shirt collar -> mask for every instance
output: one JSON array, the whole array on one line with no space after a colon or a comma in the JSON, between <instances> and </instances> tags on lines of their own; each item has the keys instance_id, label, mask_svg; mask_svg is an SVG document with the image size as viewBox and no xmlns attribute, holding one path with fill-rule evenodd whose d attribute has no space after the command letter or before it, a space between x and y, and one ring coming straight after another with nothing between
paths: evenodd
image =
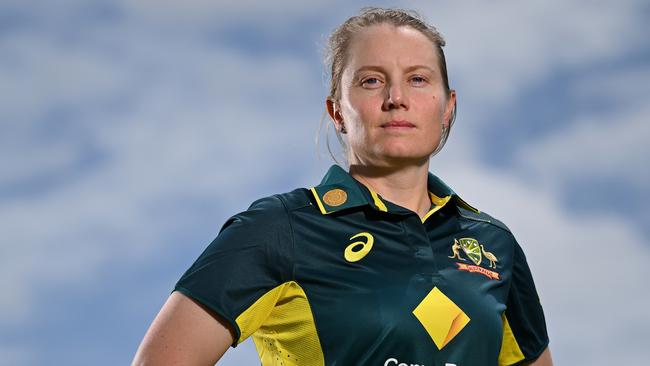
<instances>
[{"instance_id":1,"label":"shirt collar","mask_svg":"<svg viewBox=\"0 0 650 366\"><path fill-rule=\"evenodd\" d=\"M351 175L338 165L332 165L318 186L311 188L312 193L322 214L328 214L349 208L367 205L379 211L395 213L412 213L410 211L383 199L380 195L370 189L355 179ZM441 207L452 200L457 205L478 213L479 211L462 200L455 192L436 176L428 172L428 190L433 205Z\"/></svg>"}]
</instances>

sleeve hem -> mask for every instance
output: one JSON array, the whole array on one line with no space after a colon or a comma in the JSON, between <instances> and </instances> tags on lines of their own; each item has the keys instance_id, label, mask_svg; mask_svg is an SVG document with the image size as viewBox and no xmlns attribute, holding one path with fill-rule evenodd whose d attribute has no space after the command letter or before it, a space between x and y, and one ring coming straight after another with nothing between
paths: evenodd
<instances>
[{"instance_id":1,"label":"sleeve hem","mask_svg":"<svg viewBox=\"0 0 650 366\"><path fill-rule=\"evenodd\" d=\"M234 349L238 344L241 336L241 331L238 325L235 320L228 316L218 307L212 304L210 301L188 289L181 286L176 286L172 292L177 291L207 307L208 309L212 311L222 319L228 323L236 333L236 337L231 345Z\"/></svg>"},{"instance_id":2,"label":"sleeve hem","mask_svg":"<svg viewBox=\"0 0 650 366\"><path fill-rule=\"evenodd\" d=\"M509 366L516 366L525 365L536 360L536 359L540 357L543 352L547 349L549 345L549 341L548 340L542 345L541 350L540 350L532 355L528 356L522 360L516 363L508 365Z\"/></svg>"}]
</instances>

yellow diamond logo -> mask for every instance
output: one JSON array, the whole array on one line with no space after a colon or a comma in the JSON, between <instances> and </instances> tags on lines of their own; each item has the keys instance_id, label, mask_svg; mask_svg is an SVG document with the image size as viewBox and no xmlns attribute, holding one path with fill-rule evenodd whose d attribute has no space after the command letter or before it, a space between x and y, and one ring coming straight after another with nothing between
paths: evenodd
<instances>
[{"instance_id":1,"label":"yellow diamond logo","mask_svg":"<svg viewBox=\"0 0 650 366\"><path fill-rule=\"evenodd\" d=\"M435 286L413 311L413 313L420 322L431 337L436 346L440 350L448 344L469 322L470 318L450 299Z\"/></svg>"}]
</instances>

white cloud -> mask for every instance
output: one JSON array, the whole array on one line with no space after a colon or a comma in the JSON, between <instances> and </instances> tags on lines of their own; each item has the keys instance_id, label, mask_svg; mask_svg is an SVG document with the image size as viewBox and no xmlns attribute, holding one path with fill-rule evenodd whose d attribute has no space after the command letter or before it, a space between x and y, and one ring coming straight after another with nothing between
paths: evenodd
<instances>
[{"instance_id":1,"label":"white cloud","mask_svg":"<svg viewBox=\"0 0 650 366\"><path fill-rule=\"evenodd\" d=\"M260 187L257 178L273 176L276 165L259 162L264 158L289 160L295 150L304 151L310 148L311 140L294 141L297 135L311 135L319 113L309 122L309 105L293 103L312 91L307 86L318 84L320 75L311 75L304 61L280 55L254 59L217 45L212 47L135 33L132 37L124 37L119 60L106 58L105 51L85 43L52 43L40 35L25 35L4 44L5 56L19 60L20 67L11 70L0 68L0 79L6 81L1 109L24 119L20 124L4 123L3 155L15 157L3 163L2 184L6 187L30 179L48 182L66 172L66 184L48 187L47 182L35 196L16 198L4 203L1 210L3 241L0 270L3 274L0 287L11 293L0 301L0 323L5 325L26 322L33 311L38 287L85 287L106 263L122 258L127 261L141 259L170 232L194 218L175 216L174 210L161 212L156 209L167 199L179 201L192 197L197 200L218 200L225 211L243 210L252 200L249 196ZM59 134L57 140L48 140L44 129L57 130L56 122L40 118L51 108L62 105L78 109L65 122L74 128ZM84 155L83 144L90 144L102 154L102 160L85 171L68 172ZM36 141L39 133L44 135L42 144ZM115 107L109 107L114 100L123 100ZM166 225L163 230L156 229L163 221ZM114 34L125 35L116 29Z\"/></svg>"},{"instance_id":2,"label":"white cloud","mask_svg":"<svg viewBox=\"0 0 650 366\"><path fill-rule=\"evenodd\" d=\"M307 2L296 0L282 0L270 2L263 2L252 0L242 0L234 2L225 0L218 1L202 0L195 0L181 3L173 1L159 1L147 0L143 1L133 0L123 0L121 4L122 9L137 21L152 26L161 26L166 29L172 29L177 32L192 32L207 28L215 30L222 30L233 25L243 26L247 25L251 29L264 29L265 35L274 37L283 35L287 36L287 32L296 30L296 21L310 17L314 17L331 12L331 2L321 1L313 1Z\"/></svg>"},{"instance_id":3,"label":"white cloud","mask_svg":"<svg viewBox=\"0 0 650 366\"><path fill-rule=\"evenodd\" d=\"M79 47L74 44L63 42L50 35L39 32L27 31L16 32L0 41L0 50L4 54L0 75L0 93L4 96L0 108L4 116L2 124L28 121L43 118L43 113L57 106L74 106L78 108L86 103L124 92L123 86L128 83L128 75L120 68L123 64L114 62L95 50Z\"/></svg>"}]
</instances>

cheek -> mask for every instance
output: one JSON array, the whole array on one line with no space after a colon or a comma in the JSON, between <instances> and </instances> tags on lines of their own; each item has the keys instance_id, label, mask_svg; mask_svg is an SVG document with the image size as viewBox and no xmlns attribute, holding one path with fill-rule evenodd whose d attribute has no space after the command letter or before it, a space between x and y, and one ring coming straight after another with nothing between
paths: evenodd
<instances>
[{"instance_id":1,"label":"cheek","mask_svg":"<svg viewBox=\"0 0 650 366\"><path fill-rule=\"evenodd\" d=\"M427 125L432 125L439 124L442 116L442 103L440 95L430 92L428 93L418 93L411 98L411 113L414 118Z\"/></svg>"},{"instance_id":2,"label":"cheek","mask_svg":"<svg viewBox=\"0 0 650 366\"><path fill-rule=\"evenodd\" d=\"M342 104L341 112L343 120L349 130L353 128L359 118L359 111L354 105L349 103L350 102L346 102Z\"/></svg>"},{"instance_id":3,"label":"cheek","mask_svg":"<svg viewBox=\"0 0 650 366\"><path fill-rule=\"evenodd\" d=\"M381 111L381 106L377 106L375 101L371 98L352 98L342 105L342 111L344 119L350 124L353 124L359 126L356 128L362 128L367 123L373 121L378 111Z\"/></svg>"},{"instance_id":4,"label":"cheek","mask_svg":"<svg viewBox=\"0 0 650 366\"><path fill-rule=\"evenodd\" d=\"M446 101L444 97L440 95L435 94L427 96L427 102L428 104L426 108L428 113L431 117L433 119L438 123L440 123L443 117L445 110Z\"/></svg>"}]
</instances>

